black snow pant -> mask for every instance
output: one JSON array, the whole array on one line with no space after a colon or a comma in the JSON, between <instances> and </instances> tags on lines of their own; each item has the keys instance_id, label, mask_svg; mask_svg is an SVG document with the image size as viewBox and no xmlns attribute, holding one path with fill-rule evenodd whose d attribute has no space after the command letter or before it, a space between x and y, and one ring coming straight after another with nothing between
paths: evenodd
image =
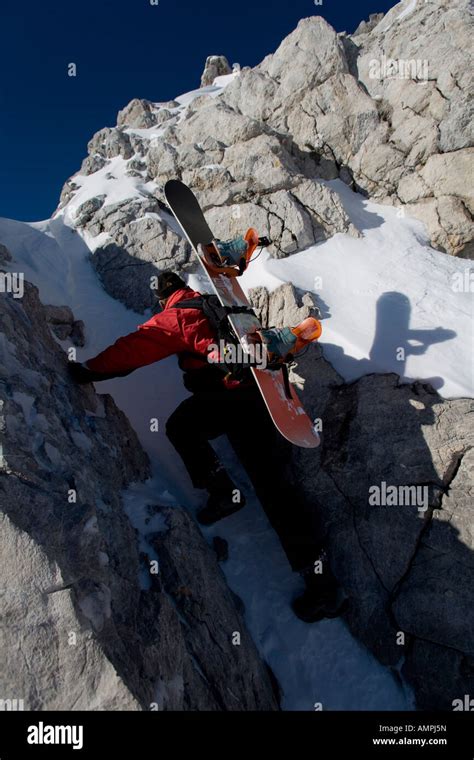
<instances>
[{"instance_id":1,"label":"black snow pant","mask_svg":"<svg viewBox=\"0 0 474 760\"><path fill-rule=\"evenodd\" d=\"M184 400L172 414L167 423L167 435L184 462L194 486L198 488L205 488L207 478L220 464L217 456L209 441L226 433L239 459L245 468L260 501L274 529L277 533L293 570L303 570L314 562L322 549L315 537L317 529L310 514L285 476L285 468L289 459L291 445L276 431L257 386L253 384L233 390L222 389L196 393Z\"/></svg>"}]
</instances>

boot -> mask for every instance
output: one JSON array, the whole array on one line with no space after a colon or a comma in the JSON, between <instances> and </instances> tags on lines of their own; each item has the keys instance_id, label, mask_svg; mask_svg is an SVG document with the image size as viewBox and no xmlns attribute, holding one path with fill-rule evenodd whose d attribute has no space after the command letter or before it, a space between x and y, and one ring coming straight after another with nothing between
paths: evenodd
<instances>
[{"instance_id":1,"label":"boot","mask_svg":"<svg viewBox=\"0 0 474 760\"><path fill-rule=\"evenodd\" d=\"M306 588L302 595L293 600L292 607L298 618L307 623L316 622L325 618L334 618L340 616L347 607L348 601L330 569L326 557L323 561L322 554L323 572L318 574L314 572L314 566L312 565L304 570L301 574L305 582Z\"/></svg>"},{"instance_id":2,"label":"boot","mask_svg":"<svg viewBox=\"0 0 474 760\"><path fill-rule=\"evenodd\" d=\"M242 509L245 505L245 499L241 492L237 493L238 489L225 470L222 468L213 473L206 486L209 494L207 505L197 513L197 519L200 524L205 525L210 525Z\"/></svg>"}]
</instances>

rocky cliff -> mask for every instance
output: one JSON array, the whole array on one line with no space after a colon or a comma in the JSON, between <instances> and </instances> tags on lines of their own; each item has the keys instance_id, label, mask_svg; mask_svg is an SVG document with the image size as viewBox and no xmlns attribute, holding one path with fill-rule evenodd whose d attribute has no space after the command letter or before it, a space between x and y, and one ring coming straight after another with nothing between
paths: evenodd
<instances>
[{"instance_id":1,"label":"rocky cliff","mask_svg":"<svg viewBox=\"0 0 474 760\"><path fill-rule=\"evenodd\" d=\"M279 708L270 677L256 650L213 553L186 510L149 504L147 521L153 520L157 530L149 536L149 554L139 550L139 541L124 510L121 489L150 475L149 461L127 419L108 395L96 395L92 386L76 387L67 376L67 355L52 333L51 310L41 305L36 288L27 283L22 300L3 294L0 306L2 328L0 358L2 460L0 474L2 584L0 594L2 615L0 656L1 692L3 700L23 700L24 710L271 710Z\"/></svg>"},{"instance_id":2,"label":"rocky cliff","mask_svg":"<svg viewBox=\"0 0 474 760\"><path fill-rule=\"evenodd\" d=\"M386 664L399 669L413 686L421 709L452 709L452 701L474 689L474 540L473 529L474 481L474 432L472 423L473 399L442 400L428 383L401 384L398 375L371 374L347 385L315 347L300 359L294 381L300 384L300 394L308 408L319 408L324 424L324 444L315 452L296 448L287 475L315 512L331 553L334 570L349 596L348 623L356 635ZM272 324L281 325L298 322L313 312L308 295L301 305L291 285L286 285L269 294L263 288L253 291L254 307ZM397 501L371 504L368 497L371 488L383 485L417 488L424 498L417 505Z\"/></svg>"}]
</instances>

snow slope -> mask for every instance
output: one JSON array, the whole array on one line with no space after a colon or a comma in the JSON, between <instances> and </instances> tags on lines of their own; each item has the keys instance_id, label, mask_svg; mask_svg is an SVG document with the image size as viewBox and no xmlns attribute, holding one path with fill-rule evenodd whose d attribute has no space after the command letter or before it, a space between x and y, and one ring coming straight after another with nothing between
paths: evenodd
<instances>
[{"instance_id":1,"label":"snow slope","mask_svg":"<svg viewBox=\"0 0 474 760\"><path fill-rule=\"evenodd\" d=\"M446 255L431 248L422 223L410 217L399 217L397 208L375 204L352 192L340 179L327 183L338 193L351 220L364 234L359 240L342 234L285 259L273 260L266 254L260 256L242 278L245 289L261 285L273 289L283 282L291 282L297 287L314 294L322 312L323 328L322 343L326 357L346 380L351 381L371 372L396 372L406 382L418 379L429 381L445 398L474 396L473 308L474 268L471 262Z\"/></svg>"}]
</instances>

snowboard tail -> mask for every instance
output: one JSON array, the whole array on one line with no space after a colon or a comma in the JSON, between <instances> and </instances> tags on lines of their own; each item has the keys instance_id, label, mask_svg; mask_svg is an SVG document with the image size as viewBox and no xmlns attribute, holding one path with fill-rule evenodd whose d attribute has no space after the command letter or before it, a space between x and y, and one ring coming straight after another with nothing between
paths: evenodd
<instances>
[{"instance_id":1,"label":"snowboard tail","mask_svg":"<svg viewBox=\"0 0 474 760\"><path fill-rule=\"evenodd\" d=\"M205 254L220 256L218 247L194 193L183 183L177 180L170 180L165 187L165 196L172 212L192 247L204 271L207 275L213 291L219 298L223 306L233 307L237 306L248 307L243 313L230 313L228 318L244 349L247 336L262 331L261 323L253 311L235 275L235 266L232 274L226 271L217 259L209 260ZM294 445L306 448L314 448L319 445L320 439L301 403L294 388L284 376L284 372L280 371L252 367L251 370L273 422L281 434ZM296 338L306 343L311 330L309 325L303 326ZM252 230L250 242L254 245L256 232ZM200 255L200 247L204 248L203 255ZM316 327L312 324L312 335Z\"/></svg>"}]
</instances>

